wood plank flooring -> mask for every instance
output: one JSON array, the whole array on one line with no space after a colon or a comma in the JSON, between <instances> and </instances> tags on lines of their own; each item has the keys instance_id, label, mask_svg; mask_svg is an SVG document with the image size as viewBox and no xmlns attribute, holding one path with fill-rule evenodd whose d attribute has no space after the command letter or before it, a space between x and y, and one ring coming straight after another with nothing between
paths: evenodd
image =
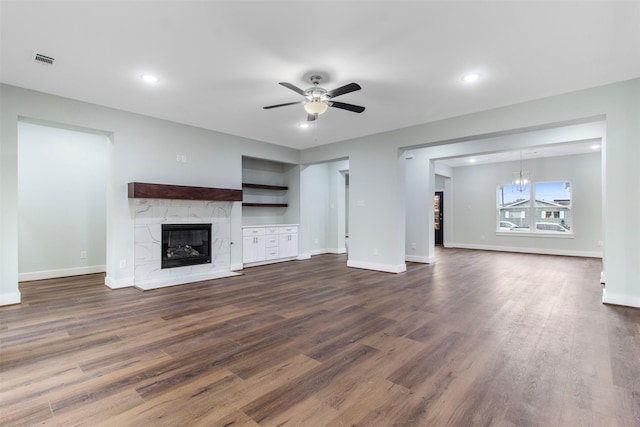
<instances>
[{"instance_id":1,"label":"wood plank flooring","mask_svg":"<svg viewBox=\"0 0 640 427\"><path fill-rule=\"evenodd\" d=\"M131 288L111 290L103 285L103 274L21 283L23 304L0 308L0 422L2 426L504 426L640 426L640 310L601 304L600 261L596 259L490 252L439 248L435 265L408 264L408 271L398 275L346 268L346 256L334 255L246 269L241 276L143 292Z\"/></svg>"}]
</instances>

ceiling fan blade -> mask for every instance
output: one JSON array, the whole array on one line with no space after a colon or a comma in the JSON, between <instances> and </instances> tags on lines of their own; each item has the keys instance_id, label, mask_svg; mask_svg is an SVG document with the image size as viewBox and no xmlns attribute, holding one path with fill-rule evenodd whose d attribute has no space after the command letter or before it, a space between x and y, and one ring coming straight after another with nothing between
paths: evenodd
<instances>
[{"instance_id":1,"label":"ceiling fan blade","mask_svg":"<svg viewBox=\"0 0 640 427\"><path fill-rule=\"evenodd\" d=\"M286 106L298 104L302 104L304 102L302 101L298 101L296 102L292 102L280 104L268 106L263 107L263 109L269 109Z\"/></svg>"},{"instance_id":2,"label":"ceiling fan blade","mask_svg":"<svg viewBox=\"0 0 640 427\"><path fill-rule=\"evenodd\" d=\"M359 90L362 88L356 83L351 83L335 89L327 92L327 96L331 97L331 98L346 94L355 91Z\"/></svg>"},{"instance_id":3,"label":"ceiling fan blade","mask_svg":"<svg viewBox=\"0 0 640 427\"><path fill-rule=\"evenodd\" d=\"M318 115L316 114L308 114L307 119L307 121L314 121L316 120Z\"/></svg>"},{"instance_id":4,"label":"ceiling fan blade","mask_svg":"<svg viewBox=\"0 0 640 427\"><path fill-rule=\"evenodd\" d=\"M305 96L305 92L301 89L294 85L290 83L284 82L279 82L279 84L303 96Z\"/></svg>"},{"instance_id":5,"label":"ceiling fan blade","mask_svg":"<svg viewBox=\"0 0 640 427\"><path fill-rule=\"evenodd\" d=\"M365 109L365 107L360 106L351 104L333 101L330 101L329 103L331 107L342 109L358 113L362 113Z\"/></svg>"}]
</instances>

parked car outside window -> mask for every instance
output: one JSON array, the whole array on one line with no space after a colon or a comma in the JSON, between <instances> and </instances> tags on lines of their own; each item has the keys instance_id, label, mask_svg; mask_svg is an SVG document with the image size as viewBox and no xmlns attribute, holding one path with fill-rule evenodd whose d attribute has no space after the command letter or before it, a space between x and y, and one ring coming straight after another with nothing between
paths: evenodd
<instances>
[{"instance_id":1,"label":"parked car outside window","mask_svg":"<svg viewBox=\"0 0 640 427\"><path fill-rule=\"evenodd\" d=\"M537 223L536 224L536 229L539 230L543 231L564 232L569 232L569 230L560 224L557 223L539 222Z\"/></svg>"},{"instance_id":2,"label":"parked car outside window","mask_svg":"<svg viewBox=\"0 0 640 427\"><path fill-rule=\"evenodd\" d=\"M519 227L519 226L511 222L507 221L500 221L500 231L507 231L520 228Z\"/></svg>"}]
</instances>

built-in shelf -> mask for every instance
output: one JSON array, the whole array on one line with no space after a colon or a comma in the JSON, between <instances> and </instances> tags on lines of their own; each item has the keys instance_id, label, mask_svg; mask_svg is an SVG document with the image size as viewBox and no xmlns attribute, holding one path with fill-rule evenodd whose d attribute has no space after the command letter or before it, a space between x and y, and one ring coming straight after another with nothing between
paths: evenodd
<instances>
[{"instance_id":1,"label":"built-in shelf","mask_svg":"<svg viewBox=\"0 0 640 427\"><path fill-rule=\"evenodd\" d=\"M242 183L242 187L247 188L257 189L272 190L279 190L283 191L288 190L288 187L286 186L268 185L260 184L246 183Z\"/></svg>"},{"instance_id":2,"label":"built-in shelf","mask_svg":"<svg viewBox=\"0 0 640 427\"><path fill-rule=\"evenodd\" d=\"M288 204L270 203L242 203L243 208L244 207L288 207Z\"/></svg>"},{"instance_id":3,"label":"built-in shelf","mask_svg":"<svg viewBox=\"0 0 640 427\"><path fill-rule=\"evenodd\" d=\"M164 199L192 200L219 201L242 201L243 197L242 190L207 187L200 187L145 183L133 182L128 184L128 198L135 198Z\"/></svg>"}]
</instances>

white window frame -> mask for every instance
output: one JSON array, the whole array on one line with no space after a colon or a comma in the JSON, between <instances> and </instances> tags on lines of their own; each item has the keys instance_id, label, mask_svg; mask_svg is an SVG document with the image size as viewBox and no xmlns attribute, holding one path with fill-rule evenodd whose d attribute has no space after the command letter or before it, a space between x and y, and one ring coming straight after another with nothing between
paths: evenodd
<instances>
[{"instance_id":1,"label":"white window frame","mask_svg":"<svg viewBox=\"0 0 640 427\"><path fill-rule=\"evenodd\" d=\"M521 217L518 213L526 215L531 221L528 229L522 229L500 230L501 217L500 192L504 186L511 184L502 184L497 186L496 197L496 235L501 236L527 236L540 237L563 238L575 238L574 226L573 201L573 183L569 180L553 180L551 181L540 181L527 184L527 189L530 203L526 209L521 211L514 211L510 213L506 211L510 215L505 215L505 220ZM541 219L547 219L546 214L548 212L558 212L558 217L564 220L565 216L564 211L559 211L552 207L541 211L536 216L535 197L535 188L537 184L552 183L558 183L560 182L569 183L569 204L565 207L568 209L571 220L570 227L567 232L563 232L550 230L539 230L536 225L538 220L540 223L548 221L540 221L539 215L545 217ZM552 213L550 219L554 219L556 214Z\"/></svg>"}]
</instances>

